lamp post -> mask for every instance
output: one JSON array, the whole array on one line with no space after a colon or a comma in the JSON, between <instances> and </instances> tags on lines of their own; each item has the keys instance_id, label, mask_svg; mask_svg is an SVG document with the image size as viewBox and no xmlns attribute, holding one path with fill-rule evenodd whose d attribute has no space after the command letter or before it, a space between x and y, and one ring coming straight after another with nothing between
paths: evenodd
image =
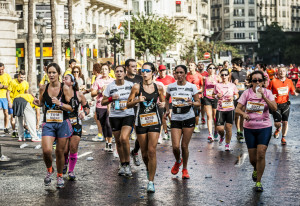
<instances>
[{"instance_id":1,"label":"lamp post","mask_svg":"<svg viewBox=\"0 0 300 206\"><path fill-rule=\"evenodd\" d=\"M196 65L198 61L197 54L198 49L197 48L197 42L195 42L194 49L193 48L194 52L194 59Z\"/></svg>"},{"instance_id":2,"label":"lamp post","mask_svg":"<svg viewBox=\"0 0 300 206\"><path fill-rule=\"evenodd\" d=\"M35 29L37 33L37 36L40 42L40 63L39 76L39 80L38 83L41 79L40 78L41 78L43 65L43 41L45 37L46 32L46 28L47 24L44 20L44 15L45 14L41 13L37 16L37 20L35 20Z\"/></svg>"},{"instance_id":3,"label":"lamp post","mask_svg":"<svg viewBox=\"0 0 300 206\"><path fill-rule=\"evenodd\" d=\"M116 37L117 28L115 24L114 24L112 28L112 31L113 37L114 38L110 39L109 40L110 34L108 30L105 33L105 37L107 41L108 42L112 43L114 50L114 68L116 65L116 53L117 43L121 43L124 39L125 33L122 28L120 32L119 31L120 39L120 40L117 38Z\"/></svg>"}]
</instances>

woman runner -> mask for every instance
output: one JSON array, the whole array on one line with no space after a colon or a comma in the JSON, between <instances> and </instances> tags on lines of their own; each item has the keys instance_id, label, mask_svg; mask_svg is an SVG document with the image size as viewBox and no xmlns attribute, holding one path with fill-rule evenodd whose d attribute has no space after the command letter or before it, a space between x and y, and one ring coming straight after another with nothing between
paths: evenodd
<instances>
[{"instance_id":1,"label":"woman runner","mask_svg":"<svg viewBox=\"0 0 300 206\"><path fill-rule=\"evenodd\" d=\"M169 102L170 96L172 99L172 104L173 108L171 118L171 134L173 151L176 161L174 165L171 170L171 174L175 175L179 172L179 168L183 162L182 179L189 179L190 177L188 173L187 166L189 154L188 146L195 127L195 115L193 107L200 107L200 103L197 86L187 81L186 82L187 71L187 67L183 65L179 65L175 67L175 71L177 78L177 82L173 83L168 86L165 100L166 104L166 111L164 117L166 119L169 115ZM180 143L181 141L182 154L182 158L180 158ZM194 103L192 100L193 97Z\"/></svg>"},{"instance_id":2,"label":"woman runner","mask_svg":"<svg viewBox=\"0 0 300 206\"><path fill-rule=\"evenodd\" d=\"M156 84L153 81L153 77L155 70L154 64L147 62L142 66L142 71L143 82L134 85L133 87L127 103L128 108L133 108L138 102L138 108L135 123L136 127L136 131L138 139L142 153L143 160L146 166L148 179L149 180L147 188L147 192L151 193L155 193L154 183L153 183L157 165L156 158L156 148L160 132L161 126L161 122L158 111L158 107L157 103L158 97L160 101L159 106L164 108L164 99L163 88L158 88Z\"/></svg>"},{"instance_id":3,"label":"woman runner","mask_svg":"<svg viewBox=\"0 0 300 206\"><path fill-rule=\"evenodd\" d=\"M47 66L47 72L50 82L46 85L40 87L39 95L39 99L34 100L34 104L40 107L45 106L44 118L42 128L42 142L43 158L47 168L47 174L44 180L44 184L47 186L50 185L52 177L54 170L52 166L52 153L53 143L56 139L56 150L57 180L57 188L64 188L63 172L64 162L64 151L67 140L67 138L71 137L73 131L70 122L68 118L68 111L72 112L72 107L66 103L66 99L72 98L64 94L68 91L69 87L59 82L59 77L61 73L61 70L58 64L52 63Z\"/></svg>"}]
</instances>

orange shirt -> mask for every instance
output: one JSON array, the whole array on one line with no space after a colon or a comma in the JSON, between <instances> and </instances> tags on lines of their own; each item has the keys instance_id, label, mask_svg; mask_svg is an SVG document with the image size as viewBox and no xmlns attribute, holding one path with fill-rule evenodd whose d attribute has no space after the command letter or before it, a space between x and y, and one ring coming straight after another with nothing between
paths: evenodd
<instances>
[{"instance_id":1,"label":"orange shirt","mask_svg":"<svg viewBox=\"0 0 300 206\"><path fill-rule=\"evenodd\" d=\"M265 70L267 71L270 81L271 80L275 77L275 73L276 74L274 69L269 69Z\"/></svg>"},{"instance_id":2,"label":"orange shirt","mask_svg":"<svg viewBox=\"0 0 300 206\"><path fill-rule=\"evenodd\" d=\"M291 79L285 78L287 79L283 82L280 80L276 78L274 78L270 83L268 87L276 97L275 99L276 103L281 104L286 103L289 99L289 94L290 92L293 96L295 93L295 88Z\"/></svg>"}]
</instances>

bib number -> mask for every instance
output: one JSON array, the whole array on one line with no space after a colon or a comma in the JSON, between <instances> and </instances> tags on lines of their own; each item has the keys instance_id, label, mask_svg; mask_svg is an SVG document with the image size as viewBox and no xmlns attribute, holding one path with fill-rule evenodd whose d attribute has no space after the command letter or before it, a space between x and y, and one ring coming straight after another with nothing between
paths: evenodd
<instances>
[{"instance_id":1,"label":"bib number","mask_svg":"<svg viewBox=\"0 0 300 206\"><path fill-rule=\"evenodd\" d=\"M69 118L71 124L73 125L77 124L77 117L71 117L73 118Z\"/></svg>"},{"instance_id":2,"label":"bib number","mask_svg":"<svg viewBox=\"0 0 300 206\"><path fill-rule=\"evenodd\" d=\"M140 117L141 126L144 127L155 125L158 125L159 124L157 114L154 112L155 113L141 114Z\"/></svg>"},{"instance_id":3,"label":"bib number","mask_svg":"<svg viewBox=\"0 0 300 206\"><path fill-rule=\"evenodd\" d=\"M172 104L177 107L181 107L188 106L187 100L189 99L186 97L172 97Z\"/></svg>"},{"instance_id":4,"label":"bib number","mask_svg":"<svg viewBox=\"0 0 300 206\"><path fill-rule=\"evenodd\" d=\"M234 106L233 101L222 101L222 108L225 109L230 108L234 108Z\"/></svg>"},{"instance_id":5,"label":"bib number","mask_svg":"<svg viewBox=\"0 0 300 206\"><path fill-rule=\"evenodd\" d=\"M239 91L244 91L245 89L245 85L242 83L238 83L236 86Z\"/></svg>"},{"instance_id":6,"label":"bib number","mask_svg":"<svg viewBox=\"0 0 300 206\"><path fill-rule=\"evenodd\" d=\"M248 112L254 112L258 114L262 115L264 110L265 105L263 103L259 103L253 102L248 101L247 103L246 110Z\"/></svg>"},{"instance_id":7,"label":"bib number","mask_svg":"<svg viewBox=\"0 0 300 206\"><path fill-rule=\"evenodd\" d=\"M48 110L46 114L46 122L47 122L51 123L49 122L62 123L63 121L63 111L61 110Z\"/></svg>"},{"instance_id":8,"label":"bib number","mask_svg":"<svg viewBox=\"0 0 300 206\"><path fill-rule=\"evenodd\" d=\"M214 89L215 88L210 88L212 89L206 89L206 96L211 97L212 97Z\"/></svg>"},{"instance_id":9,"label":"bib number","mask_svg":"<svg viewBox=\"0 0 300 206\"><path fill-rule=\"evenodd\" d=\"M288 95L289 89L288 87L283 87L276 89L278 90L278 94L279 96L283 96Z\"/></svg>"}]
</instances>

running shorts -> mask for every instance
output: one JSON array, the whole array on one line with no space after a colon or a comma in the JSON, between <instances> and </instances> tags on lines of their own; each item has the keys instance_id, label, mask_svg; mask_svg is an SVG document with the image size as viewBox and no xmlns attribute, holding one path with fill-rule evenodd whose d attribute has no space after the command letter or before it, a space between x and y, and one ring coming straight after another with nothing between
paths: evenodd
<instances>
[{"instance_id":1,"label":"running shorts","mask_svg":"<svg viewBox=\"0 0 300 206\"><path fill-rule=\"evenodd\" d=\"M112 131L121 131L122 127L125 126L133 127L134 123L134 115L129 115L131 116L121 117L109 117L110 124L112 129Z\"/></svg>"},{"instance_id":2,"label":"running shorts","mask_svg":"<svg viewBox=\"0 0 300 206\"><path fill-rule=\"evenodd\" d=\"M210 99L206 97L203 97L201 100L201 104L205 105L209 105L212 106L213 109L216 109L217 107L217 99Z\"/></svg>"},{"instance_id":3,"label":"running shorts","mask_svg":"<svg viewBox=\"0 0 300 206\"><path fill-rule=\"evenodd\" d=\"M272 135L272 127L266 127L268 128L256 129L250 129L244 128L244 134L248 150L249 149L257 148L257 145L263 145L268 146L270 140Z\"/></svg>"},{"instance_id":4,"label":"running shorts","mask_svg":"<svg viewBox=\"0 0 300 206\"><path fill-rule=\"evenodd\" d=\"M136 134L145 134L149 132L155 132L160 133L161 128L161 124L156 124L158 125L154 125L145 127L140 126L136 126Z\"/></svg>"},{"instance_id":5,"label":"running shorts","mask_svg":"<svg viewBox=\"0 0 300 206\"><path fill-rule=\"evenodd\" d=\"M8 108L8 102L7 98L0 98L0 109L2 109L7 110Z\"/></svg>"},{"instance_id":6,"label":"running shorts","mask_svg":"<svg viewBox=\"0 0 300 206\"><path fill-rule=\"evenodd\" d=\"M47 136L49 136L55 138L68 138L72 136L73 131L71 123L70 122L68 118L67 120L65 120L61 123L53 123L55 122L49 123L43 123L42 126L42 137Z\"/></svg>"},{"instance_id":7,"label":"running shorts","mask_svg":"<svg viewBox=\"0 0 300 206\"><path fill-rule=\"evenodd\" d=\"M277 104L277 111L273 111L272 114L273 114L274 122L288 121L289 116L290 112L290 106L288 101L287 103L279 104Z\"/></svg>"},{"instance_id":8,"label":"running shorts","mask_svg":"<svg viewBox=\"0 0 300 206\"><path fill-rule=\"evenodd\" d=\"M195 127L195 117L185 120L180 121L176 120L171 120L171 128L183 129L184 128L191 128Z\"/></svg>"},{"instance_id":9,"label":"running shorts","mask_svg":"<svg viewBox=\"0 0 300 206\"><path fill-rule=\"evenodd\" d=\"M76 125L72 125L73 131L73 135L71 136L77 136L81 137L82 135L82 125L80 124L74 124Z\"/></svg>"},{"instance_id":10,"label":"running shorts","mask_svg":"<svg viewBox=\"0 0 300 206\"><path fill-rule=\"evenodd\" d=\"M231 124L233 124L234 120L234 110L228 111L221 111L217 110L216 115L216 124L217 126L221 126L223 125L224 127L225 122Z\"/></svg>"}]
</instances>

